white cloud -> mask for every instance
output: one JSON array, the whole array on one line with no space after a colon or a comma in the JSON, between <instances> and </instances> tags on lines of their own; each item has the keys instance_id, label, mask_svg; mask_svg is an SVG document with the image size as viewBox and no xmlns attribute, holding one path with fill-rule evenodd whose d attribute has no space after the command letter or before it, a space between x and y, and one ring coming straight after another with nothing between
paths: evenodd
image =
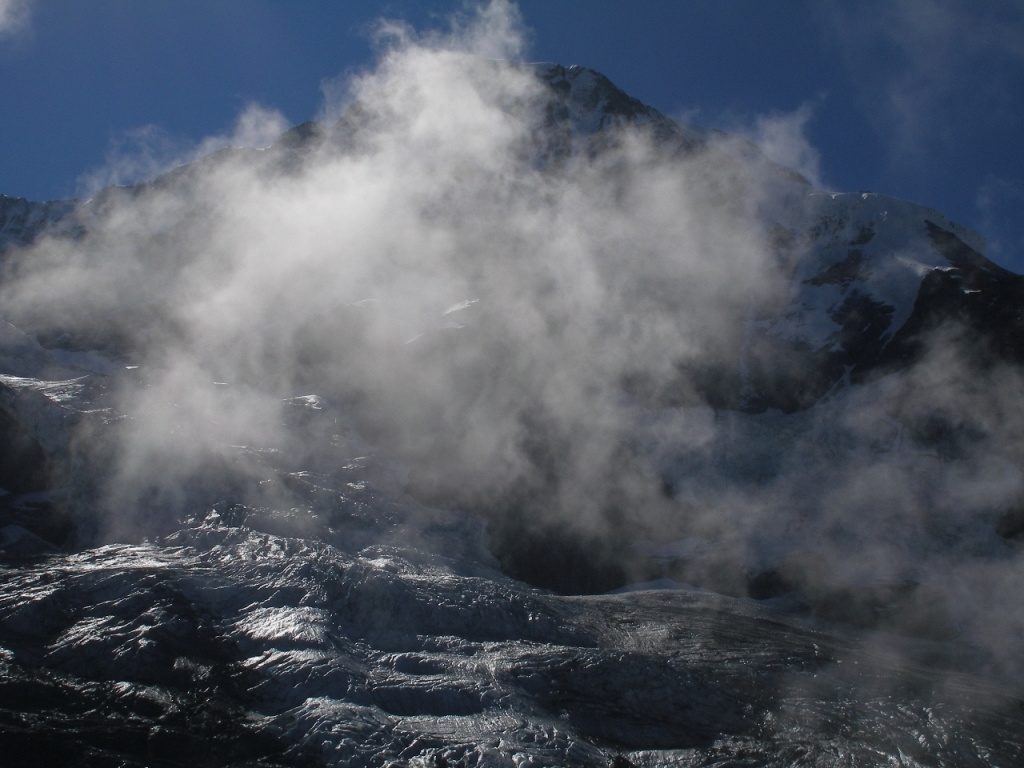
<instances>
[{"instance_id":1,"label":"white cloud","mask_svg":"<svg viewBox=\"0 0 1024 768\"><path fill-rule=\"evenodd\" d=\"M766 114L745 115L732 112L709 114L698 107L677 113L674 118L683 125L708 125L716 128L712 135L718 146L750 163L763 164L764 158L785 168L795 170L819 190L826 188L821 176L821 154L808 138L807 129L815 115L815 102L805 102L791 112L777 111Z\"/></svg>"},{"instance_id":2,"label":"white cloud","mask_svg":"<svg viewBox=\"0 0 1024 768\"><path fill-rule=\"evenodd\" d=\"M78 178L79 195L87 198L104 187L130 185L152 179L177 167L229 146L263 148L270 146L290 125L281 112L250 103L238 116L231 133L208 137L197 143L175 136L159 126L149 125L128 131L113 140L106 156L104 165Z\"/></svg>"},{"instance_id":3,"label":"white cloud","mask_svg":"<svg viewBox=\"0 0 1024 768\"><path fill-rule=\"evenodd\" d=\"M346 153L311 143L305 163L300 156L229 154L131 195L98 197L87 235L74 242L45 241L19 284L6 287L10 310L83 329L98 320L104 332L138 340L159 380L134 396L157 421L134 421L121 476L133 492L147 477L146 467L167 468L180 448L185 471L221 449L218 439L204 432L225 407L203 382L260 382L268 402L313 385L328 395L364 398L363 415L396 452L419 467L419 483L482 498L548 483L533 444L559 444L559 481L543 514L578 525L599 527L610 496L661 498L658 484L643 473L609 471L632 461L621 454L620 432L631 417L618 389L627 378L650 393L679 384L681 363L708 355L737 355L745 306L775 289L759 226L744 206L758 194L756 176L718 165L716 150L671 162L644 134L625 131L598 157L564 157L556 174L528 161L552 94L528 66L503 58L517 51L518 13L499 1L467 16L445 34L410 37L383 51L378 68L353 79L348 91L360 104L358 147ZM242 115L232 136L211 138L194 149L150 127L127 137L91 186L139 180L210 149L237 141L264 141L282 126L278 114L254 107ZM168 441L162 414L178 419L176 438ZM116 508L130 508L132 494L118 493ZM274 424L263 412L252 424ZM237 442L256 441L242 430Z\"/></svg>"},{"instance_id":4,"label":"white cloud","mask_svg":"<svg viewBox=\"0 0 1024 768\"><path fill-rule=\"evenodd\" d=\"M821 155L808 139L806 129L809 122L813 119L814 109L811 103L806 102L790 113L775 113L757 116L752 127L745 130L740 129L739 133L758 145L768 158L786 167L797 170L814 185L819 188L823 187L821 176Z\"/></svg>"},{"instance_id":5,"label":"white cloud","mask_svg":"<svg viewBox=\"0 0 1024 768\"><path fill-rule=\"evenodd\" d=\"M1016 109L1024 71L1024 4L985 0L908 0L847 3L836 0L815 8L821 13L863 103L867 117L890 144L890 157L894 163L933 161L935 151L946 152L959 141L1009 109Z\"/></svg>"},{"instance_id":6,"label":"white cloud","mask_svg":"<svg viewBox=\"0 0 1024 768\"><path fill-rule=\"evenodd\" d=\"M403 52L413 47L423 51L460 53L491 60L517 60L525 48L529 34L517 5L509 0L490 0L490 2L467 2L463 10L450 15L447 29L430 29L420 32L401 19L382 19L372 26L369 35L376 46L379 57L378 66L387 66L389 55ZM323 80L320 85L324 100L317 118L324 122L337 120L357 96L352 90L358 88L360 76L348 74ZM372 70L363 74L373 78Z\"/></svg>"},{"instance_id":7,"label":"white cloud","mask_svg":"<svg viewBox=\"0 0 1024 768\"><path fill-rule=\"evenodd\" d=\"M157 125L147 125L127 131L112 140L106 154L104 165L81 176L77 184L80 196L88 197L104 187L129 185L150 179L174 167L190 154L186 140L171 135Z\"/></svg>"},{"instance_id":8,"label":"white cloud","mask_svg":"<svg viewBox=\"0 0 1024 768\"><path fill-rule=\"evenodd\" d=\"M7 36L12 36L28 29L31 21L30 0L0 0L0 39Z\"/></svg>"},{"instance_id":9,"label":"white cloud","mask_svg":"<svg viewBox=\"0 0 1024 768\"><path fill-rule=\"evenodd\" d=\"M195 158L229 146L240 147L266 148L281 136L291 125L279 111L254 103L248 105L237 118L232 133L225 135L205 138L192 153Z\"/></svg>"}]
</instances>

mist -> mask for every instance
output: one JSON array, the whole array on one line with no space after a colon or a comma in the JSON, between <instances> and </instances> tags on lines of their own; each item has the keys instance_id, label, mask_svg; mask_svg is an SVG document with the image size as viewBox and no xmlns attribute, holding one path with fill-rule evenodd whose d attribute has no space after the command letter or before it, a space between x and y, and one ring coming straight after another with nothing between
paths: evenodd
<instances>
[{"instance_id":1,"label":"mist","mask_svg":"<svg viewBox=\"0 0 1024 768\"><path fill-rule=\"evenodd\" d=\"M205 393L210 382L252 386L274 400L311 390L359 404L367 426L401 456L426 467L422 481L479 496L531 481L540 468L524 446L530 430L545 433L543 443L563 442L558 461L572 464L551 515L584 516L607 491L599 487L630 423L621 385L628 377L643 378L645 389L681 388L679 365L738 342L737 316L771 289L759 231L737 206L731 180L703 156L665 166L663 152L642 131L623 129L602 154L545 159L532 135L543 126L550 95L528 65L479 57L497 23L513 24L514 12L498 3L454 39L392 42L376 70L351 83L355 139L340 145L327 140L293 163L253 151L216 154L146 186L105 190L84 205L79 239L48 238L20 259L3 297L9 314L34 331L73 329L72 334L132 351L154 378L131 396L131 412L160 413L159 403L173 401L182 417L180 461L190 462L245 423L246 442L275 442L259 425L267 422ZM140 427L133 440L168 450L166 423Z\"/></svg>"},{"instance_id":2,"label":"mist","mask_svg":"<svg viewBox=\"0 0 1024 768\"><path fill-rule=\"evenodd\" d=\"M379 62L331 94L319 124L287 133L269 148L222 148L142 185L104 188L78 207L73 232L50 235L8 257L0 298L6 318L56 348L100 350L121 367L108 386L115 420L96 461L97 538L106 541L152 535L225 495L216 478L230 474L240 501L268 504L266 451L310 457L317 447L287 426L288 399L315 393L342 416L340 429L378 446L402 468L403 489L424 504L477 514L487 520L494 550L509 573L542 582L565 561L583 575L552 583L568 591L594 591L661 576L745 596L754 577L767 573L837 611L853 589L870 596L840 617L922 634L961 636L995 651L1002 668L1021 671L1009 652L1023 637L1018 549L994 532L998 521L1021 497L1019 370L999 366L973 379L952 331L935 332L919 364L798 413L744 413L726 406L710 382L715 371L774 354L750 335L749 325L788 302L791 265L780 258L765 217L784 195L799 196L813 187L769 162L745 163L721 143L665 141L656 124L612 124L590 134L574 133L539 65L522 62L524 31L514 6L496 1L456 21L447 32L420 35L399 25L381 26ZM237 142L279 131L279 115L261 107L241 119ZM978 593L1006 605L997 622ZM125 179L123 157L99 180ZM801 148L807 167L817 168L817 156Z\"/></svg>"}]
</instances>

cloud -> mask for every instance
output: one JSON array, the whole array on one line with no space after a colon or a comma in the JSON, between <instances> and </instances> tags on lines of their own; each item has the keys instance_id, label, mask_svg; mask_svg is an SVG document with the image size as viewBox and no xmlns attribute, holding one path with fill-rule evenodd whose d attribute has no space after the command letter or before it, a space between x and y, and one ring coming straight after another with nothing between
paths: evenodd
<instances>
[{"instance_id":1,"label":"cloud","mask_svg":"<svg viewBox=\"0 0 1024 768\"><path fill-rule=\"evenodd\" d=\"M516 4L507 0L492 0L488 2L465 3L463 8L447 18L447 28L432 28L420 31L401 19L383 18L368 27L367 33L375 46L382 66L387 66L388 53L399 53L413 47L424 51L460 53L489 60L518 60L526 46L530 33ZM320 83L323 100L317 119L323 121L336 121L353 102L361 79L358 75L348 74L326 79ZM376 76L372 70L363 74L370 79Z\"/></svg>"},{"instance_id":2,"label":"cloud","mask_svg":"<svg viewBox=\"0 0 1024 768\"><path fill-rule=\"evenodd\" d=\"M23 32L29 28L31 21L31 5L30 0L0 0L0 40L6 37L10 37Z\"/></svg>"},{"instance_id":3,"label":"cloud","mask_svg":"<svg viewBox=\"0 0 1024 768\"><path fill-rule=\"evenodd\" d=\"M486 59L514 60L522 54L529 32L525 26L517 5L509 0L492 0L486 3L466 3L463 9L449 16L447 29L434 28L419 32L401 20L382 20L377 23L374 33L375 42L383 50L391 49L398 50L406 49L411 45L435 51L442 50L463 53Z\"/></svg>"},{"instance_id":4,"label":"cloud","mask_svg":"<svg viewBox=\"0 0 1024 768\"><path fill-rule=\"evenodd\" d=\"M360 427L409 464L413 482L424 496L497 511L518 493L531 515L582 530L606 532L614 508L659 495L659 482L646 470L611 472L636 462L621 448L634 414L623 403L623 385L641 399L691 388L681 367L709 356L735 354L746 308L777 288L759 229L738 192L757 197L757 178L717 167L717 149L675 162L642 130L622 129L599 156L543 145L553 92L529 66L510 58L522 47L515 7L500 1L461 16L445 33L404 36L381 48L379 65L347 84L355 106L340 124L311 139L303 156L287 149L206 154L217 146L264 140L283 126L278 114L255 108L243 114L233 135L185 147L152 127L131 134L87 185L94 189L153 176L201 154L207 159L150 185L97 195L79 211L86 233L77 240L46 239L5 291L10 314L36 330L59 325L134 351L155 377L145 389L125 394L124 409L165 415L133 422L119 451L126 465L111 474L131 490L112 489L110 507L125 510L144 497L138 467L160 467L163 479L182 476L167 470L179 450L184 473L196 467L196 456L220 456L233 441L209 435L232 408L208 382L225 382L234 390L257 381L271 413L279 399L312 389L336 402L359 401ZM281 438L271 428L260 439L271 445Z\"/></svg>"},{"instance_id":5,"label":"cloud","mask_svg":"<svg viewBox=\"0 0 1024 768\"><path fill-rule=\"evenodd\" d=\"M729 124L726 129L731 133L743 137L756 144L768 159L785 167L798 171L815 187L821 189L826 188L821 178L821 153L812 145L807 136L807 126L814 116L814 107L812 103L806 102L791 112L778 112L754 117L752 123Z\"/></svg>"},{"instance_id":6,"label":"cloud","mask_svg":"<svg viewBox=\"0 0 1024 768\"><path fill-rule=\"evenodd\" d=\"M80 196L87 197L105 187L115 185L124 186L150 179L178 165L191 154L186 141L172 136L168 132L156 125L149 125L127 131L113 140L106 154L104 165L81 176L77 183Z\"/></svg>"},{"instance_id":7,"label":"cloud","mask_svg":"<svg viewBox=\"0 0 1024 768\"><path fill-rule=\"evenodd\" d=\"M102 166L81 176L77 183L80 197L89 197L105 187L130 185L144 182L227 147L243 147L266 148L290 126L281 112L255 104L248 104L238 116L231 133L205 138L197 143L183 137L175 136L158 125L149 125L127 131L115 138L111 143Z\"/></svg>"},{"instance_id":8,"label":"cloud","mask_svg":"<svg viewBox=\"0 0 1024 768\"><path fill-rule=\"evenodd\" d=\"M279 111L253 103L246 106L237 119L232 133L224 136L206 138L196 151L197 156L201 156L225 147L251 147L261 149L268 147L280 137L282 133L290 127L290 123Z\"/></svg>"},{"instance_id":9,"label":"cloud","mask_svg":"<svg viewBox=\"0 0 1024 768\"><path fill-rule=\"evenodd\" d=\"M968 2L961 0L903 0L899 2L829 3L816 7L848 68L853 88L858 90L868 118L890 146L891 161L896 164L930 162L936 152L946 153L968 134L975 134L1016 108L1015 96L1020 90L1024 59L1024 7L1020 3Z\"/></svg>"},{"instance_id":10,"label":"cloud","mask_svg":"<svg viewBox=\"0 0 1024 768\"><path fill-rule=\"evenodd\" d=\"M824 188L821 178L820 164L821 160L820 153L809 141L806 134L806 126L813 118L813 108L811 104L805 103L792 112L757 117L754 132L751 138L770 159L786 167L795 169L807 178L815 187Z\"/></svg>"}]
</instances>

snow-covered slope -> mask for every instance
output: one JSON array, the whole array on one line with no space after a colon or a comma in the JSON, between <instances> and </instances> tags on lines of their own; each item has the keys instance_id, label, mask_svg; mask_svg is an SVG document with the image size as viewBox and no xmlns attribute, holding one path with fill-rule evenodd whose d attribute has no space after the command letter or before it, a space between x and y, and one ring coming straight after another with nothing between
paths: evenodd
<instances>
[{"instance_id":1,"label":"snow-covered slope","mask_svg":"<svg viewBox=\"0 0 1024 768\"><path fill-rule=\"evenodd\" d=\"M957 267L928 240L928 223L955 236L978 253L984 252L984 243L976 234L951 222L938 211L904 201L873 193L841 194L811 193L803 219L791 223L794 241L805 239L808 248L796 260L792 277L795 294L792 311L771 327L774 333L819 349L836 339L843 327L837 312L844 302L856 296L867 304L885 307L891 314L887 325L878 329L883 340L888 339L909 320L923 277L933 270L951 270Z\"/></svg>"},{"instance_id":2,"label":"snow-covered slope","mask_svg":"<svg viewBox=\"0 0 1024 768\"><path fill-rule=\"evenodd\" d=\"M337 123L299 125L268 150L227 149L137 187L106 190L88 202L40 204L0 197L0 446L0 762L153 765L642 766L744 764L1014 765L1024 760L1019 724L1024 683L1022 586L1024 280L987 261L982 240L934 210L874 193L827 194L740 141L673 122L584 67L510 64L413 46L353 87L355 101Z\"/></svg>"},{"instance_id":3,"label":"snow-covered slope","mask_svg":"<svg viewBox=\"0 0 1024 768\"><path fill-rule=\"evenodd\" d=\"M792 409L806 407L853 378L860 381L876 373L904 368L920 358L911 352L925 328L957 322L986 339L999 339L1000 356L1019 362L1022 349L1019 343L1021 279L985 259L981 237L927 207L873 193L828 194L812 191L801 205L793 206L772 222L773 245L789 281L789 300L759 316L754 324L767 342L759 357L750 363L756 372L753 382L745 382L751 405ZM772 356L796 358L789 369ZM939 282L944 285L941 301L936 294Z\"/></svg>"}]
</instances>

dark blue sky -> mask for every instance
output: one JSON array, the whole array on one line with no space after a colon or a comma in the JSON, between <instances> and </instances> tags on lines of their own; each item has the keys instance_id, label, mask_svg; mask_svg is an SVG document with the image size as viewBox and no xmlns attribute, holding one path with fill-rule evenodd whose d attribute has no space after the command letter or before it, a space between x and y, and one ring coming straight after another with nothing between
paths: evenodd
<instances>
[{"instance_id":1,"label":"dark blue sky","mask_svg":"<svg viewBox=\"0 0 1024 768\"><path fill-rule=\"evenodd\" d=\"M623 89L669 115L763 139L780 160L798 164L833 190L874 190L931 205L987 236L992 258L1021 272L1024 264L1024 0L521 0L518 5L528 31L527 59L586 65L604 73ZM0 193L43 200L84 194L113 153L147 155L137 165L139 174L210 136L230 134L237 117L252 102L280 111L291 124L315 117L323 104L322 84L373 65L369 28L380 17L403 17L419 29L441 25L463 2L316 2L299 0L0 0Z\"/></svg>"}]
</instances>

